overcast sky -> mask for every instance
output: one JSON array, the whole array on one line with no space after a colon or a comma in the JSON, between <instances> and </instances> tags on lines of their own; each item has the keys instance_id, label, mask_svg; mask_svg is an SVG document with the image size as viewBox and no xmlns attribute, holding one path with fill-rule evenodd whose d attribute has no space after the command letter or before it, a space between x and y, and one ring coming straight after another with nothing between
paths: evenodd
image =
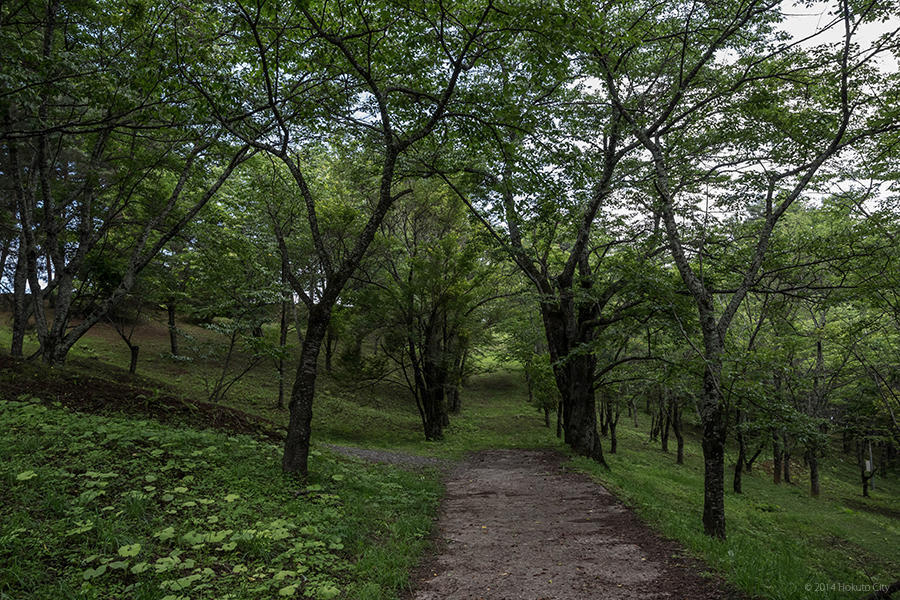
<instances>
[{"instance_id":1,"label":"overcast sky","mask_svg":"<svg viewBox=\"0 0 900 600\"><path fill-rule=\"evenodd\" d=\"M801 39L808 36L825 27L834 19L833 13L837 6L837 2L817 2L811 6L804 6L792 0L785 0L782 4L782 11L789 16L784 24L785 29L796 39ZM897 20L867 24L861 28L856 39L861 48L867 47L884 34L897 29L900 25ZM826 31L809 45L820 43L824 41L838 43L843 39L843 27L839 24ZM882 53L879 63L884 72L896 73L899 69L896 54Z\"/></svg>"}]
</instances>

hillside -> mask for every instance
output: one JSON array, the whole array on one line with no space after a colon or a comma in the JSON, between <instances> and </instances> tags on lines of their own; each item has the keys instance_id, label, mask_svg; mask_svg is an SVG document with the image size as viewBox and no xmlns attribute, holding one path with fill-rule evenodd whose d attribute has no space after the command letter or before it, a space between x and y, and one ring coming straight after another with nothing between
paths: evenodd
<instances>
[{"instance_id":1,"label":"hillside","mask_svg":"<svg viewBox=\"0 0 900 600\"><path fill-rule=\"evenodd\" d=\"M295 594L316 598L396 598L408 587L409 573L425 552L440 494L439 473L373 465L333 454L325 443L377 448L456 460L477 449L550 447L566 452L538 412L527 405L521 374L508 364L473 377L463 393L463 412L452 417L443 442L424 442L415 408L402 390L347 380L345 372L322 378L314 425L313 478L304 486L279 473L279 441L286 413L272 406L277 389L270 364L258 367L236 386L224 406L196 401L210 366L168 358L162 325L149 321L140 332L142 355L137 377L128 377L126 349L102 328L82 339L64 370L3 360L0 457L3 465L0 598L201 598L253 598ZM744 482L744 494L726 496L730 537L724 544L710 539L698 528L703 468L699 443L689 425L684 466L647 439L648 415L639 414L639 428L622 416L617 455L607 455L610 471L577 457L569 464L602 482L651 526L705 560L710 570L750 596L764 598L859 598L864 585L887 584L900 570L900 486L895 475L878 479L871 498L861 498L856 467L833 453L823 461L823 497L809 499L802 464L795 464L793 485L773 486L765 453Z\"/></svg>"}]
</instances>

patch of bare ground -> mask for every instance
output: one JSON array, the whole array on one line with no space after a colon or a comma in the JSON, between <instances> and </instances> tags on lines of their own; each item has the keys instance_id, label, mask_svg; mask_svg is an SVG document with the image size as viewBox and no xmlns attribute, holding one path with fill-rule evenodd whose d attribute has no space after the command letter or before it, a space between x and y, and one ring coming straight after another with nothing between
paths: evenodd
<instances>
[{"instance_id":1,"label":"patch of bare ground","mask_svg":"<svg viewBox=\"0 0 900 600\"><path fill-rule=\"evenodd\" d=\"M278 442L283 441L283 427L260 417L226 406L183 398L122 372L105 377L95 377L59 369L50 369L39 364L15 360L7 355L0 355L0 398L14 400L20 397L37 398L46 402L58 402L69 409L90 413L121 413L151 418L163 422L203 429L210 428L230 432L247 434Z\"/></svg>"},{"instance_id":2,"label":"patch of bare ground","mask_svg":"<svg viewBox=\"0 0 900 600\"><path fill-rule=\"evenodd\" d=\"M447 490L438 526L438 552L416 573L411 600L562 600L677 599L704 600L742 598L718 580L701 577L705 565L687 556L678 545L656 535L610 493L584 475L564 470L564 456L549 450L489 450L474 455L455 469L446 482Z\"/></svg>"}]
</instances>

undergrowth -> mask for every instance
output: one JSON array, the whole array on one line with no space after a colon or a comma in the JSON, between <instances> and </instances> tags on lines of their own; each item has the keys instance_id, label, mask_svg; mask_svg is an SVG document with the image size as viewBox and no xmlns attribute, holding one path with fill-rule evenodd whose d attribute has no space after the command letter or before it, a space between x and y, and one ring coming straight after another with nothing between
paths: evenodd
<instances>
[{"instance_id":1,"label":"undergrowth","mask_svg":"<svg viewBox=\"0 0 900 600\"><path fill-rule=\"evenodd\" d=\"M440 491L437 476L365 464L318 450L312 451L312 478L304 484L278 470L280 448L248 437L174 428L150 421L82 414L23 398L0 402L0 599L60 599L65 598L159 600L295 598L371 600L393 598L407 583L409 570L423 552Z\"/></svg>"}]
</instances>

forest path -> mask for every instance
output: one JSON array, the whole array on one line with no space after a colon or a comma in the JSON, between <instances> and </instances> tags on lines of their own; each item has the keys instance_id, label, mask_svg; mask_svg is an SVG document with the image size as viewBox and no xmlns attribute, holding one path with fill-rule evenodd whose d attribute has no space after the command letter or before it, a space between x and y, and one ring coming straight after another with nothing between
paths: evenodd
<instances>
[{"instance_id":1,"label":"forest path","mask_svg":"<svg viewBox=\"0 0 900 600\"><path fill-rule=\"evenodd\" d=\"M562 600L673 599L708 600L730 597L717 582L698 576L703 564L683 556L683 549L655 534L609 492L584 475L568 471L563 467L564 457L550 450L494 450L479 452L460 465L449 475L438 527L438 553L422 565L413 584L413 600Z\"/></svg>"}]
</instances>

